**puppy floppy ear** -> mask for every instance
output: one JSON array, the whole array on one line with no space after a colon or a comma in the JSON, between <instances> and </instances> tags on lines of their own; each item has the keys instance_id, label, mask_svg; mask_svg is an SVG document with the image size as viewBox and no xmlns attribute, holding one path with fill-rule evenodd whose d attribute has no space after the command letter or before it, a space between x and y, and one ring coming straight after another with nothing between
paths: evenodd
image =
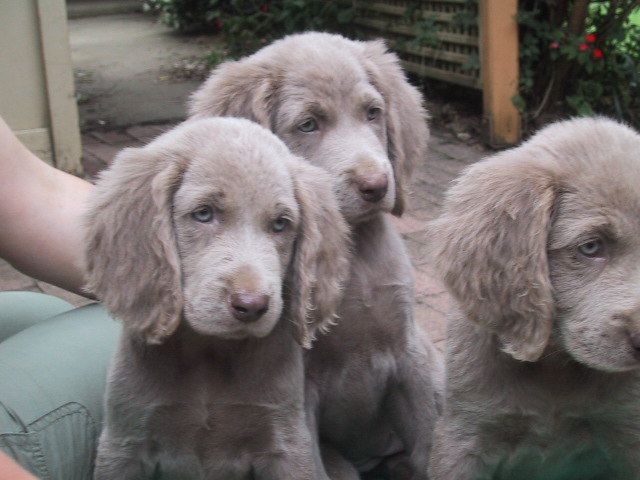
<instances>
[{"instance_id":1,"label":"puppy floppy ear","mask_svg":"<svg viewBox=\"0 0 640 480\"><path fill-rule=\"evenodd\" d=\"M179 164L161 158L145 149L126 149L118 155L110 169L103 173L93 192L89 207L84 219L86 244L85 261L88 283L86 288L102 300L109 311L124 322L125 326L138 334L150 344L158 344L174 332L180 321L183 305L180 264L174 237L171 203L173 193L177 188L183 169Z\"/></svg>"},{"instance_id":2,"label":"puppy floppy ear","mask_svg":"<svg viewBox=\"0 0 640 480\"><path fill-rule=\"evenodd\" d=\"M265 66L261 65L251 56L241 60L225 62L215 69L206 81L191 97L189 103L189 116L196 118L212 116L227 116L247 118L271 130L271 114L274 110L275 94L275 83L272 72Z\"/></svg>"},{"instance_id":3,"label":"puppy floppy ear","mask_svg":"<svg viewBox=\"0 0 640 480\"><path fill-rule=\"evenodd\" d=\"M530 361L538 360L548 342L552 327L553 303L547 256L547 241L551 225L552 210L558 188L555 176L549 168L534 164L527 159L527 152L521 148L479 163L470 168L449 191L442 216L430 224L434 237L436 265L461 309L469 319L493 331L501 343L502 350L519 360Z\"/></svg>"},{"instance_id":4,"label":"puppy floppy ear","mask_svg":"<svg viewBox=\"0 0 640 480\"><path fill-rule=\"evenodd\" d=\"M387 51L387 47L382 40L364 42L364 52L366 60L366 67L372 83L384 97L386 105L386 119L388 154L393 166L396 190L396 200L392 213L397 216L401 216L404 210L407 185L416 163L423 161L426 155L429 132L427 124L428 115L423 106L423 99L418 89L409 84L399 62L397 55Z\"/></svg>"},{"instance_id":5,"label":"puppy floppy ear","mask_svg":"<svg viewBox=\"0 0 640 480\"><path fill-rule=\"evenodd\" d=\"M338 204L333 195L330 177L324 171L300 161L289 166L294 182L295 196L300 209L300 220L293 257L291 261L288 284L290 317L297 326L297 341L306 348L310 348L317 330L324 332L335 322L337 309L342 298L342 288L349 274L350 239L348 227L339 211Z\"/></svg>"}]
</instances>

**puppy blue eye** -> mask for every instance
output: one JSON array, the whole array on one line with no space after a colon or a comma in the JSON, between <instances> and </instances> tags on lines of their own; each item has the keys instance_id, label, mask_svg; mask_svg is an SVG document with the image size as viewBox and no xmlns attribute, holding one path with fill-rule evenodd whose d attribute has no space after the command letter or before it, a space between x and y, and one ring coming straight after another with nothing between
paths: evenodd
<instances>
[{"instance_id":1,"label":"puppy blue eye","mask_svg":"<svg viewBox=\"0 0 640 480\"><path fill-rule=\"evenodd\" d=\"M305 121L306 122L301 123L298 127L299 130L305 133L308 133L314 131L318 129L318 125L315 119L311 118L310 118Z\"/></svg>"},{"instance_id":2,"label":"puppy blue eye","mask_svg":"<svg viewBox=\"0 0 640 480\"><path fill-rule=\"evenodd\" d=\"M282 232L288 227L289 223L290 223L288 219L284 217L279 217L279 218L275 220L272 224L272 228L273 232L277 233L281 233Z\"/></svg>"},{"instance_id":3,"label":"puppy blue eye","mask_svg":"<svg viewBox=\"0 0 640 480\"><path fill-rule=\"evenodd\" d=\"M603 242L599 239L593 239L582 244L578 246L579 252L586 257L591 258L602 256L603 248Z\"/></svg>"},{"instance_id":4,"label":"puppy blue eye","mask_svg":"<svg viewBox=\"0 0 640 480\"><path fill-rule=\"evenodd\" d=\"M378 118L381 114L381 109L377 107L372 107L368 109L367 114L367 118L370 122Z\"/></svg>"},{"instance_id":5,"label":"puppy blue eye","mask_svg":"<svg viewBox=\"0 0 640 480\"><path fill-rule=\"evenodd\" d=\"M195 220L202 223L210 223L213 219L213 211L211 207L207 206L203 206L191 212L191 217Z\"/></svg>"}]
</instances>

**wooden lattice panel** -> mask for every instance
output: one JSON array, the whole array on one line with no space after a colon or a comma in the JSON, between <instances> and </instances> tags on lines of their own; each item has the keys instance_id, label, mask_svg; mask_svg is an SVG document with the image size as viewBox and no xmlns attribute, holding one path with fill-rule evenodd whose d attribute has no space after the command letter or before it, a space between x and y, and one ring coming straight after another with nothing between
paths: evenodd
<instances>
[{"instance_id":1,"label":"wooden lattice panel","mask_svg":"<svg viewBox=\"0 0 640 480\"><path fill-rule=\"evenodd\" d=\"M384 37L403 60L404 68L417 75L474 88L482 89L479 66L479 39L476 2L465 0L422 1L402 0L367 1L362 0L356 2L358 13L355 20L356 24L363 29L366 35L372 37ZM468 19L475 18L472 24L460 20L463 16Z\"/></svg>"}]
</instances>

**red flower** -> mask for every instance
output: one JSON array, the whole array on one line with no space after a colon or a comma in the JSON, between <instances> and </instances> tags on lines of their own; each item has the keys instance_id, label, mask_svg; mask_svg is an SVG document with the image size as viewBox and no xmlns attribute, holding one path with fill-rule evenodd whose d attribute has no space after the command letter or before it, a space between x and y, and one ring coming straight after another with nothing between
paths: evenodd
<instances>
[{"instance_id":1,"label":"red flower","mask_svg":"<svg viewBox=\"0 0 640 480\"><path fill-rule=\"evenodd\" d=\"M595 48L592 53L593 58L596 59L600 59L604 57L602 50L598 48Z\"/></svg>"},{"instance_id":2,"label":"red flower","mask_svg":"<svg viewBox=\"0 0 640 480\"><path fill-rule=\"evenodd\" d=\"M549 49L554 50L559 49L560 45L558 41L554 41L549 44Z\"/></svg>"},{"instance_id":3,"label":"red flower","mask_svg":"<svg viewBox=\"0 0 640 480\"><path fill-rule=\"evenodd\" d=\"M266 4L262 4L261 6L260 4L259 10L263 13L268 13L268 5Z\"/></svg>"},{"instance_id":4,"label":"red flower","mask_svg":"<svg viewBox=\"0 0 640 480\"><path fill-rule=\"evenodd\" d=\"M585 36L585 39L587 43L593 43L595 42L597 38L595 34L589 34Z\"/></svg>"},{"instance_id":5,"label":"red flower","mask_svg":"<svg viewBox=\"0 0 640 480\"><path fill-rule=\"evenodd\" d=\"M217 31L221 31L222 30L224 25L222 20L220 18L216 18L214 24Z\"/></svg>"},{"instance_id":6,"label":"red flower","mask_svg":"<svg viewBox=\"0 0 640 480\"><path fill-rule=\"evenodd\" d=\"M589 48L589 46L585 43L581 43L578 48L580 50L578 51L584 52L588 50Z\"/></svg>"}]
</instances>

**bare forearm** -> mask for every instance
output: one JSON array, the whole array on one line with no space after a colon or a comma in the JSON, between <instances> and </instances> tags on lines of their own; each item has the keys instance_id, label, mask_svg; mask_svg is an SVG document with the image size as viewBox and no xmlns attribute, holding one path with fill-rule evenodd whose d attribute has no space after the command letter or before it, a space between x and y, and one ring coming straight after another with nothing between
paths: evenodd
<instances>
[{"instance_id":1,"label":"bare forearm","mask_svg":"<svg viewBox=\"0 0 640 480\"><path fill-rule=\"evenodd\" d=\"M92 187L90 183L49 166L37 158L18 141L0 117L0 255L17 268L29 275L72 291L80 293L84 281L79 261L83 249L82 240L81 218L87 196Z\"/></svg>"},{"instance_id":2,"label":"bare forearm","mask_svg":"<svg viewBox=\"0 0 640 480\"><path fill-rule=\"evenodd\" d=\"M37 480L34 476L24 470L19 466L11 459L2 453L0 451L0 480Z\"/></svg>"}]
</instances>

